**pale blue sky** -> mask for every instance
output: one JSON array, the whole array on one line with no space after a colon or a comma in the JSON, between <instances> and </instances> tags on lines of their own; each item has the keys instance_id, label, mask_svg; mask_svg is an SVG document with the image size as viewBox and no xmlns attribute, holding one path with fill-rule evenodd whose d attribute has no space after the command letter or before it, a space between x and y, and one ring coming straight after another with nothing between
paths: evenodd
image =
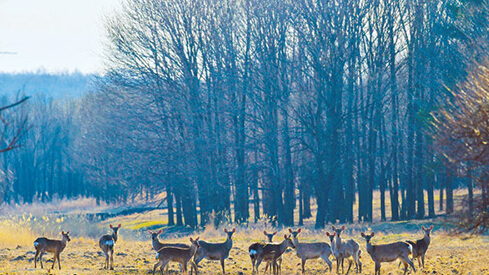
<instances>
[{"instance_id":1,"label":"pale blue sky","mask_svg":"<svg viewBox=\"0 0 489 275\"><path fill-rule=\"evenodd\" d=\"M104 38L104 15L112 13L121 6L121 0L0 0L0 53L0 68L0 72L15 72L36 71L40 69L50 72L79 71L85 73L100 73L104 70L102 58ZM17 54L5 54L5 52L13 52Z\"/></svg>"}]
</instances>

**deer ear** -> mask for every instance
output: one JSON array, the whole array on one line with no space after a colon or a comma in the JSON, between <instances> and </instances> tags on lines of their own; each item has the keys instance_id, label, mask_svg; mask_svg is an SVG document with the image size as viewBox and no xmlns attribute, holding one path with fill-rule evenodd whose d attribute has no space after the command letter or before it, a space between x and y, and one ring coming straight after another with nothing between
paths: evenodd
<instances>
[{"instance_id":1,"label":"deer ear","mask_svg":"<svg viewBox=\"0 0 489 275\"><path fill-rule=\"evenodd\" d=\"M344 230L345 230L345 226L343 225L341 229Z\"/></svg>"},{"instance_id":2,"label":"deer ear","mask_svg":"<svg viewBox=\"0 0 489 275\"><path fill-rule=\"evenodd\" d=\"M284 237L286 240L288 238L287 234L285 234Z\"/></svg>"},{"instance_id":3,"label":"deer ear","mask_svg":"<svg viewBox=\"0 0 489 275\"><path fill-rule=\"evenodd\" d=\"M299 228L297 232L300 233L301 232L301 228Z\"/></svg>"},{"instance_id":4,"label":"deer ear","mask_svg":"<svg viewBox=\"0 0 489 275\"><path fill-rule=\"evenodd\" d=\"M292 233L292 229L290 228L288 229L290 233Z\"/></svg>"},{"instance_id":5,"label":"deer ear","mask_svg":"<svg viewBox=\"0 0 489 275\"><path fill-rule=\"evenodd\" d=\"M372 238L375 234L375 232L372 232L371 234Z\"/></svg>"},{"instance_id":6,"label":"deer ear","mask_svg":"<svg viewBox=\"0 0 489 275\"><path fill-rule=\"evenodd\" d=\"M196 241L198 241L200 237L199 235L195 240Z\"/></svg>"},{"instance_id":7,"label":"deer ear","mask_svg":"<svg viewBox=\"0 0 489 275\"><path fill-rule=\"evenodd\" d=\"M121 226L121 224L119 224L118 227L119 229Z\"/></svg>"},{"instance_id":8,"label":"deer ear","mask_svg":"<svg viewBox=\"0 0 489 275\"><path fill-rule=\"evenodd\" d=\"M265 231L263 231L264 235L267 235L267 232Z\"/></svg>"},{"instance_id":9,"label":"deer ear","mask_svg":"<svg viewBox=\"0 0 489 275\"><path fill-rule=\"evenodd\" d=\"M325 233L327 234L325 235L330 236L330 233L328 232Z\"/></svg>"},{"instance_id":10,"label":"deer ear","mask_svg":"<svg viewBox=\"0 0 489 275\"><path fill-rule=\"evenodd\" d=\"M361 236L364 237L365 237L365 236L364 232L361 232Z\"/></svg>"},{"instance_id":11,"label":"deer ear","mask_svg":"<svg viewBox=\"0 0 489 275\"><path fill-rule=\"evenodd\" d=\"M162 232L161 228L158 233L159 234L163 233Z\"/></svg>"},{"instance_id":12,"label":"deer ear","mask_svg":"<svg viewBox=\"0 0 489 275\"><path fill-rule=\"evenodd\" d=\"M276 231L272 234L275 235L277 234L277 231Z\"/></svg>"},{"instance_id":13,"label":"deer ear","mask_svg":"<svg viewBox=\"0 0 489 275\"><path fill-rule=\"evenodd\" d=\"M109 225L111 229L114 227L110 224L111 225Z\"/></svg>"},{"instance_id":14,"label":"deer ear","mask_svg":"<svg viewBox=\"0 0 489 275\"><path fill-rule=\"evenodd\" d=\"M62 233L62 235L66 234L63 232L65 231L60 232Z\"/></svg>"},{"instance_id":15,"label":"deer ear","mask_svg":"<svg viewBox=\"0 0 489 275\"><path fill-rule=\"evenodd\" d=\"M431 231L433 229L433 225L431 225L430 228Z\"/></svg>"},{"instance_id":16,"label":"deer ear","mask_svg":"<svg viewBox=\"0 0 489 275\"><path fill-rule=\"evenodd\" d=\"M67 235L71 232L69 230L67 233L66 231L66 235Z\"/></svg>"},{"instance_id":17,"label":"deer ear","mask_svg":"<svg viewBox=\"0 0 489 275\"><path fill-rule=\"evenodd\" d=\"M236 230L234 227L232 231L233 233L237 231Z\"/></svg>"},{"instance_id":18,"label":"deer ear","mask_svg":"<svg viewBox=\"0 0 489 275\"><path fill-rule=\"evenodd\" d=\"M422 230L426 230L424 226L422 226Z\"/></svg>"},{"instance_id":19,"label":"deer ear","mask_svg":"<svg viewBox=\"0 0 489 275\"><path fill-rule=\"evenodd\" d=\"M335 232L336 229L334 225L332 226L332 230L334 230Z\"/></svg>"},{"instance_id":20,"label":"deer ear","mask_svg":"<svg viewBox=\"0 0 489 275\"><path fill-rule=\"evenodd\" d=\"M190 237L190 241L193 242L194 242L192 238L193 237Z\"/></svg>"},{"instance_id":21,"label":"deer ear","mask_svg":"<svg viewBox=\"0 0 489 275\"><path fill-rule=\"evenodd\" d=\"M225 227L224 232L227 233L228 233L228 231Z\"/></svg>"}]
</instances>

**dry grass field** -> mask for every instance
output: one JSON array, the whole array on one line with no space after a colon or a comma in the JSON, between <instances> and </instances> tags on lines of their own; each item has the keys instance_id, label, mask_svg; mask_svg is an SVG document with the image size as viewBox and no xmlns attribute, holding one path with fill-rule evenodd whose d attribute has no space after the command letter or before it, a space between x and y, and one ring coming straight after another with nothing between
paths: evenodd
<instances>
[{"instance_id":1,"label":"dry grass field","mask_svg":"<svg viewBox=\"0 0 489 275\"><path fill-rule=\"evenodd\" d=\"M60 202L55 205L42 205L24 206L20 215L20 208L3 209L0 218L0 274L150 274L156 261L147 229L161 228L165 223L163 211L153 211L125 216L116 217L101 221L91 221L86 214L88 208L92 210L93 201L78 200L70 202ZM379 244L402 240L414 240L422 237L421 225L434 225L431 244L426 256L425 268L420 270L415 274L489 274L489 236L453 235L450 230L451 226L445 223L442 217L434 220L402 222L375 222L371 224L362 224L346 225L347 229L344 233L344 238L352 238L359 242L362 252L363 274L374 274L374 265L365 249L365 242L359 233L375 231L377 235L372 239L373 244ZM234 244L226 263L227 274L251 274L251 263L248 254L248 246L255 241L264 240L263 230L273 230L266 223L252 224L246 226L239 226L233 238ZM38 236L61 239L60 230L71 231L72 240L61 255L62 269L49 270L52 264L52 254L45 255L43 259L48 261L43 268L34 269L34 251L33 242ZM120 238L115 247L115 271L103 271L104 256L98 246L98 238L110 230L108 224L119 224L123 225L119 233ZM183 229L162 236L161 241L190 243L187 238L197 236L205 240L219 242L226 240L221 228L217 229L211 228L196 232ZM327 241L325 230L314 230L312 220L308 220L299 237L302 242ZM282 266L282 274L300 274L299 260L292 249L285 254ZM337 274L326 270L326 265L321 259L308 261L306 265L306 274ZM220 274L220 263L203 260L199 265L199 274ZM398 262L382 264L382 274L403 274L402 268L398 267ZM170 274L177 274L179 269L177 264L170 264ZM288 228L281 228L278 235L274 241L280 241ZM334 272L336 268L336 262L332 259ZM264 265L262 264L259 271L263 273ZM330 224L327 229L331 231Z\"/></svg>"}]
</instances>

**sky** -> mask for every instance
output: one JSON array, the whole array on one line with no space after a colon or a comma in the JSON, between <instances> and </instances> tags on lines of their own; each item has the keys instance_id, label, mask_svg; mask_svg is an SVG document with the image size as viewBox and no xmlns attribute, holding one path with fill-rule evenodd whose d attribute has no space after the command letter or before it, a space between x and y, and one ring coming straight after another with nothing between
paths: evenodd
<instances>
[{"instance_id":1,"label":"sky","mask_svg":"<svg viewBox=\"0 0 489 275\"><path fill-rule=\"evenodd\" d=\"M122 0L0 0L0 72L16 73L25 72L35 72L39 71L51 73L61 73L66 72L103 73L103 55L105 41L104 16L111 14L120 7Z\"/></svg>"}]
</instances>

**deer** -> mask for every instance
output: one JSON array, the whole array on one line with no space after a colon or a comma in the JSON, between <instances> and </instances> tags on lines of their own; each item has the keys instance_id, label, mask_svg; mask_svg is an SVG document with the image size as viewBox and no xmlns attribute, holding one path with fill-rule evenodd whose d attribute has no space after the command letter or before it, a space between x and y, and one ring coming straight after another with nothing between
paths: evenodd
<instances>
[{"instance_id":1,"label":"deer","mask_svg":"<svg viewBox=\"0 0 489 275\"><path fill-rule=\"evenodd\" d=\"M334 230L335 240L333 248L333 254L336 259L337 265L337 273L339 273L339 268L340 262L342 267L342 273L344 271L343 263L345 258L349 260L349 265L346 274L348 274L351 268L352 263L351 256L355 262L356 268L355 268L357 273L361 273L362 268L362 264L360 258L361 250L359 249L359 245L355 240L351 239L347 241L342 241L341 236L342 231L345 230L345 225L338 229L334 226L332 226L333 232Z\"/></svg>"},{"instance_id":2,"label":"deer","mask_svg":"<svg viewBox=\"0 0 489 275\"><path fill-rule=\"evenodd\" d=\"M258 243L253 243L249 248L249 253L252 263L252 274L256 273L255 272L256 259L257 255L267 243L263 242L256 242ZM276 231L272 233L267 233L267 231L263 231L264 235L268 238L268 243L273 243L273 238L277 233L277 231ZM265 267L265 273L267 272L270 262L271 259L264 259L267 263ZM278 260L278 265L281 266L282 257L281 259L281 256Z\"/></svg>"},{"instance_id":3,"label":"deer","mask_svg":"<svg viewBox=\"0 0 489 275\"><path fill-rule=\"evenodd\" d=\"M418 261L419 268L423 267L424 269L424 261L425 255L430 244L430 234L433 228L433 224L428 228L424 228L426 227L422 226L422 230L424 231L424 236L422 239L414 241L405 241L408 243L412 246L412 250L413 260L414 261L417 257Z\"/></svg>"},{"instance_id":4,"label":"deer","mask_svg":"<svg viewBox=\"0 0 489 275\"><path fill-rule=\"evenodd\" d=\"M121 223L116 227L115 227L110 224L110 228L114 231L111 235L104 235L100 238L99 243L99 245L103 252L105 256L104 269L109 269L109 264L110 266L110 270L114 270L113 266L113 262L114 246L118 239L118 234L117 236L118 231L121 227ZM109 253L110 255L110 262L109 259Z\"/></svg>"},{"instance_id":5,"label":"deer","mask_svg":"<svg viewBox=\"0 0 489 275\"><path fill-rule=\"evenodd\" d=\"M288 247L295 249L295 246L292 240L290 235L284 235L284 239L280 244L273 243L269 243L265 245L257 255L256 266L256 270L257 270L262 261L266 258L271 258L271 262L274 275L278 274L278 270L277 259L281 257Z\"/></svg>"},{"instance_id":6,"label":"deer","mask_svg":"<svg viewBox=\"0 0 489 275\"><path fill-rule=\"evenodd\" d=\"M204 258L208 260L219 260L221 264L223 274L226 274L225 269L224 260L229 257L229 253L233 245L232 236L235 232L235 227L233 230L229 231L225 228L224 231L227 235L226 241L222 243L210 243L203 241L204 240L199 241L199 248L198 248L194 258L195 264L198 265L200 261Z\"/></svg>"},{"instance_id":7,"label":"deer","mask_svg":"<svg viewBox=\"0 0 489 275\"><path fill-rule=\"evenodd\" d=\"M190 246L186 244L172 243L161 243L158 238L158 234L159 236L162 232L162 230L160 230L157 232L155 232L148 230L151 236L153 249L158 252L161 248L166 247L173 247L186 248L184 249L190 248ZM182 270L182 266L180 264L180 270ZM168 271L168 267L167 265L167 269Z\"/></svg>"},{"instance_id":8,"label":"deer","mask_svg":"<svg viewBox=\"0 0 489 275\"><path fill-rule=\"evenodd\" d=\"M190 237L191 246L187 248L168 246L163 247L156 252L156 260L159 260L154 266L153 271L153 275L154 275L158 266L161 266L160 270L162 275L164 269L170 261L177 262L181 265L184 272L188 274L187 268L187 264L190 262L197 275L198 271L196 263L192 259L195 255L199 247L199 236L194 240Z\"/></svg>"},{"instance_id":9,"label":"deer","mask_svg":"<svg viewBox=\"0 0 489 275\"><path fill-rule=\"evenodd\" d=\"M37 238L34 242L34 246L36 250L35 257L35 268L37 268L37 260L39 255L39 260L42 268L43 268L42 257L45 252L49 252L54 254L53 263L51 269L53 269L57 259L59 268L61 271L60 256L61 252L66 248L67 242L71 241L69 235L70 231L66 232L62 231L62 240L54 240L43 237Z\"/></svg>"},{"instance_id":10,"label":"deer","mask_svg":"<svg viewBox=\"0 0 489 275\"><path fill-rule=\"evenodd\" d=\"M329 244L323 242L309 243L300 243L297 235L301 232L301 228L295 231L289 228L289 232L293 235L293 242L296 248L295 249L297 257L301 258L302 274L306 273L305 272L305 264L308 259L315 259L320 258L324 260L328 265L331 272L332 270L332 264L328 257L333 253Z\"/></svg>"},{"instance_id":11,"label":"deer","mask_svg":"<svg viewBox=\"0 0 489 275\"><path fill-rule=\"evenodd\" d=\"M384 262L391 262L400 259L405 267L404 274L406 274L408 267L408 265L412 267L413 271L417 272L413 263L409 258L409 254L411 254L413 249L411 244L404 242L398 242L387 244L377 245L373 245L369 242L375 233L373 232L369 235L362 232L361 235L366 241L366 246L368 254L370 255L375 264L375 275L380 275L381 263Z\"/></svg>"}]
</instances>

